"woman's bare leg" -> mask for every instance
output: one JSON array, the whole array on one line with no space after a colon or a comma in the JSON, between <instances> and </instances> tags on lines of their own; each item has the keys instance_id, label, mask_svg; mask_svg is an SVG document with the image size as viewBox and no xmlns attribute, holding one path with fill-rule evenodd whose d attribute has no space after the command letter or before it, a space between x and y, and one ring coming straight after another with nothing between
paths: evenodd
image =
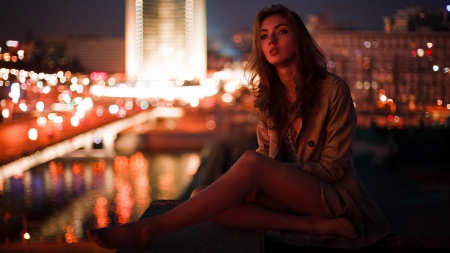
<instances>
[{"instance_id":1,"label":"woman's bare leg","mask_svg":"<svg viewBox=\"0 0 450 253\"><path fill-rule=\"evenodd\" d=\"M134 247L142 247L146 245L155 237L196 223L214 218L226 210L239 204L248 191L255 186L271 195L297 213L319 216L323 215L319 181L310 175L270 158L252 151L248 151L221 177L206 188L190 199L182 203L177 207L161 215L115 227L99 229L88 231L89 238L101 247L110 248L116 248L129 246Z\"/></svg>"},{"instance_id":2,"label":"woman's bare leg","mask_svg":"<svg viewBox=\"0 0 450 253\"><path fill-rule=\"evenodd\" d=\"M209 220L216 223L230 227L246 229L276 229L289 230L315 234L328 234L341 235L350 238L354 238L358 235L350 221L344 218L329 219L312 215L304 216L272 210L252 203L245 203L228 209ZM153 224L152 218L147 219L115 227L102 229L98 230L98 236L102 236L108 238L121 238L126 240L120 240L116 241L112 244L106 244L108 240L104 240L94 235L90 235L94 238L93 242L97 243L100 247L110 248L130 246L137 247L144 247L148 242L143 243L140 236L136 235L136 231L143 231L141 236L146 237L145 229ZM154 235L155 238L159 233Z\"/></svg>"},{"instance_id":3,"label":"woman's bare leg","mask_svg":"<svg viewBox=\"0 0 450 253\"><path fill-rule=\"evenodd\" d=\"M341 235L350 238L355 238L357 235L356 231L350 221L344 218L329 219L313 215L303 216L295 214L276 211L250 203L244 203L238 206L230 208L209 220L211 221L225 226L246 229L276 229L296 231L315 234L326 234Z\"/></svg>"},{"instance_id":4,"label":"woman's bare leg","mask_svg":"<svg viewBox=\"0 0 450 253\"><path fill-rule=\"evenodd\" d=\"M293 213L287 206L280 202L275 198L260 190L252 202L244 202L236 206L229 208L215 217L211 218L210 221L226 226L230 227L246 229L278 229L312 233L315 234L331 234L342 235L351 238L357 237L356 231L348 219L342 218L335 218L333 219L310 215L301 215ZM206 187L199 187L194 190L191 197L193 197Z\"/></svg>"}]
</instances>

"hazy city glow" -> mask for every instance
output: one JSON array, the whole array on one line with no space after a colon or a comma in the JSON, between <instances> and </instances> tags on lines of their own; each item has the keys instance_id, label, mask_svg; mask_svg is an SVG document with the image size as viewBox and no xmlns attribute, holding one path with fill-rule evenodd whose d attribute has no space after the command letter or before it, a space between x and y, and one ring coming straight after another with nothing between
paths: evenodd
<instances>
[{"instance_id":1,"label":"hazy city glow","mask_svg":"<svg viewBox=\"0 0 450 253\"><path fill-rule=\"evenodd\" d=\"M219 92L219 87L215 85L195 86L176 86L150 87L146 88L142 87L109 87L94 85L92 85L90 89L91 94L96 96L103 97L112 97L135 98L160 98L172 100L177 99L197 98L199 99L214 95Z\"/></svg>"},{"instance_id":2,"label":"hazy city glow","mask_svg":"<svg viewBox=\"0 0 450 253\"><path fill-rule=\"evenodd\" d=\"M7 119L8 118L10 117L10 113L9 109L3 109L2 112L2 116Z\"/></svg>"},{"instance_id":3,"label":"hazy city glow","mask_svg":"<svg viewBox=\"0 0 450 253\"><path fill-rule=\"evenodd\" d=\"M38 133L36 129L35 128L31 128L30 130L29 128L28 135L29 139L33 141L37 140L38 137Z\"/></svg>"}]
</instances>

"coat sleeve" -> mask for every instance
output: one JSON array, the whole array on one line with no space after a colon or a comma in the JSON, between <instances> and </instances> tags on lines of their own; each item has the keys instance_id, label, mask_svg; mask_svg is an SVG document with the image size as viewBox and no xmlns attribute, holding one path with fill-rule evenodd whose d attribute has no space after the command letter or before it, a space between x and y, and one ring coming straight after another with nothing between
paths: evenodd
<instances>
[{"instance_id":1,"label":"coat sleeve","mask_svg":"<svg viewBox=\"0 0 450 253\"><path fill-rule=\"evenodd\" d=\"M330 96L324 96L330 99L327 118L324 128L326 132L325 135L325 140L319 161L315 162L296 162L292 165L324 181L331 183L339 181L345 174L351 158L350 154L350 150L353 139L356 126L356 114L348 85L342 79L331 88Z\"/></svg>"},{"instance_id":2,"label":"coat sleeve","mask_svg":"<svg viewBox=\"0 0 450 253\"><path fill-rule=\"evenodd\" d=\"M258 146L259 146L256 151L257 152L264 155L268 156L269 154L269 144L270 140L267 127L260 121L256 129L257 138Z\"/></svg>"}]
</instances>

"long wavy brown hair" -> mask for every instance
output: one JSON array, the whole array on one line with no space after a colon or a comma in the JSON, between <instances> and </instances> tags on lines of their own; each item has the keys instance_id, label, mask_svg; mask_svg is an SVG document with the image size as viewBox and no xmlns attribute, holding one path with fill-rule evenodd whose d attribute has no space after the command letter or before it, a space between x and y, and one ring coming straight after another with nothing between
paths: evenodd
<instances>
[{"instance_id":1,"label":"long wavy brown hair","mask_svg":"<svg viewBox=\"0 0 450 253\"><path fill-rule=\"evenodd\" d=\"M321 80L325 79L326 69L326 61L324 56L320 49L308 31L299 15L282 5L272 5L271 7L262 9L257 15L254 22L252 34L252 52L245 68L245 72L251 88L255 93L255 108L258 110L261 121L271 130L279 130L286 126L288 116L292 113L299 117L308 114L313 114L317 109L318 101L317 87ZM284 91L284 87L279 78L275 67L266 60L261 48L260 32L262 23L266 18L276 14L284 16L292 25L297 38L298 44L296 51L296 74L294 78L296 85L296 101L291 105L287 100Z\"/></svg>"}]
</instances>

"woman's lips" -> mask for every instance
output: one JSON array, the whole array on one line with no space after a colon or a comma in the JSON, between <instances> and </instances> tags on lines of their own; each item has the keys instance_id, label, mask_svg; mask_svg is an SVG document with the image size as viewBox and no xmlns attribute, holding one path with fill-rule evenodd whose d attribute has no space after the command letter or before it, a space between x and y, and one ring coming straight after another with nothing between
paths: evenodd
<instances>
[{"instance_id":1,"label":"woman's lips","mask_svg":"<svg viewBox=\"0 0 450 253\"><path fill-rule=\"evenodd\" d=\"M271 50L270 48L269 55L271 55L272 56L278 54L278 49L274 48L272 48Z\"/></svg>"}]
</instances>

